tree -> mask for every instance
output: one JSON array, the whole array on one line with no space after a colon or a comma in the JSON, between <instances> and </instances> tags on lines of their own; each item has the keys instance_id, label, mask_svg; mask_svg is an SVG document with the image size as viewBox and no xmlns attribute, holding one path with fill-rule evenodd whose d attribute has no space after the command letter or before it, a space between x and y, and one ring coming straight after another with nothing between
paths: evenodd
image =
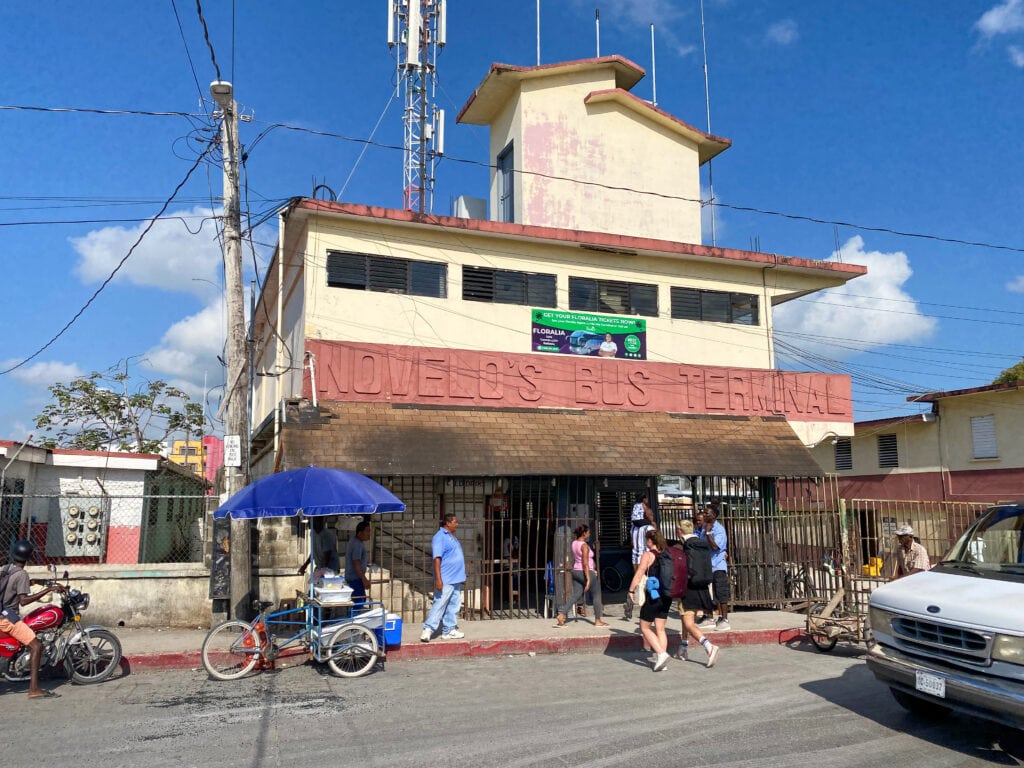
<instances>
[{"instance_id":1,"label":"tree","mask_svg":"<svg viewBox=\"0 0 1024 768\"><path fill-rule=\"evenodd\" d=\"M201 435L204 424L203 406L191 400L185 392L162 381L145 381L133 390L127 370L112 369L105 373L94 372L66 383L56 383L49 388L53 400L35 419L36 427L50 434L42 439L42 444L48 447L61 447L82 450L103 450L112 449L150 453L158 453L170 435L176 432Z\"/></svg>"},{"instance_id":2,"label":"tree","mask_svg":"<svg viewBox=\"0 0 1024 768\"><path fill-rule=\"evenodd\" d=\"M1003 371L992 383L995 385L1012 383L1016 381L1024 381L1024 360L1022 360L1015 365Z\"/></svg>"}]
</instances>

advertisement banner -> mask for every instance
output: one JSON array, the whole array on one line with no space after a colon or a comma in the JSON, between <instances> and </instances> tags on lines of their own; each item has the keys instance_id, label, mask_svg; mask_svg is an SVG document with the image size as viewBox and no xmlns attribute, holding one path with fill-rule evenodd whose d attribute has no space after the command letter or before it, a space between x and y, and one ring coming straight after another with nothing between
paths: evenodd
<instances>
[{"instance_id":1,"label":"advertisement banner","mask_svg":"<svg viewBox=\"0 0 1024 768\"><path fill-rule=\"evenodd\" d=\"M567 311L532 309L532 351L586 356L641 360L646 360L646 320L635 317L624 317Z\"/></svg>"}]
</instances>

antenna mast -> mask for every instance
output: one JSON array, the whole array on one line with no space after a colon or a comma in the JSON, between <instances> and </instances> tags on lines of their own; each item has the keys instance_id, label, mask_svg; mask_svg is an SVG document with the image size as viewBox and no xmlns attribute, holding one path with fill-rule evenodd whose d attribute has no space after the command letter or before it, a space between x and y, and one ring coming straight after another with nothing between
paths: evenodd
<instances>
[{"instance_id":1,"label":"antenna mast","mask_svg":"<svg viewBox=\"0 0 1024 768\"><path fill-rule=\"evenodd\" d=\"M444 154L444 112L433 103L436 89L437 57L446 42L446 0L388 0L389 10L387 43L389 48L396 49L397 79L404 95L403 209L422 213L432 211L435 161Z\"/></svg>"},{"instance_id":2,"label":"antenna mast","mask_svg":"<svg viewBox=\"0 0 1024 768\"><path fill-rule=\"evenodd\" d=\"M711 134L711 124L708 67L707 60L707 48L704 18L704 1L700 0L700 7L701 32L703 51L703 68L705 84L705 88L707 123L707 133ZM711 232L712 247L716 246L715 214L712 166L712 162L709 158L708 163L709 197Z\"/></svg>"}]
</instances>

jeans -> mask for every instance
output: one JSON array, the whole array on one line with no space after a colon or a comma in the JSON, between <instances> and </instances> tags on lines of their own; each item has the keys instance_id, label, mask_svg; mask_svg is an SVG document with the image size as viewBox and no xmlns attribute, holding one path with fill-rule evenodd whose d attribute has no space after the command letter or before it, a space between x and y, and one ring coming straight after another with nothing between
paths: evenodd
<instances>
[{"instance_id":1,"label":"jeans","mask_svg":"<svg viewBox=\"0 0 1024 768\"><path fill-rule=\"evenodd\" d=\"M586 579L582 570L572 570L572 590L566 603L559 613L567 617L570 609L581 599L585 591L584 587ZM600 620L603 612L602 598L597 573L591 569L590 574L590 592L593 602L595 620Z\"/></svg>"},{"instance_id":2,"label":"jeans","mask_svg":"<svg viewBox=\"0 0 1024 768\"><path fill-rule=\"evenodd\" d=\"M436 634L439 625L443 634L457 628L458 615L461 605L463 583L443 584L442 591L435 591L432 606L424 625L424 629Z\"/></svg>"}]
</instances>

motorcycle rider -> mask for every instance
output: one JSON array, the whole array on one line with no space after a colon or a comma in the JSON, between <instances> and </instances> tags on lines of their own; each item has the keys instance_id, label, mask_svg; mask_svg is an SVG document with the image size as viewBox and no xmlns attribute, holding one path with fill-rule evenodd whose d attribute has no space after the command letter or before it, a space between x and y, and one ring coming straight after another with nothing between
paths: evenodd
<instances>
[{"instance_id":1,"label":"motorcycle rider","mask_svg":"<svg viewBox=\"0 0 1024 768\"><path fill-rule=\"evenodd\" d=\"M30 682L27 696L31 699L60 696L55 692L40 688L38 681L42 651L42 647L34 632L20 618L19 608L37 601L50 592L62 592L66 589L61 585L52 585L34 594L30 594L31 585L45 584L45 581L32 580L23 567L30 559L34 550L33 544L26 540L18 540L12 546L10 552L11 563L0 569L0 630L10 635L28 648L30 652Z\"/></svg>"}]
</instances>

